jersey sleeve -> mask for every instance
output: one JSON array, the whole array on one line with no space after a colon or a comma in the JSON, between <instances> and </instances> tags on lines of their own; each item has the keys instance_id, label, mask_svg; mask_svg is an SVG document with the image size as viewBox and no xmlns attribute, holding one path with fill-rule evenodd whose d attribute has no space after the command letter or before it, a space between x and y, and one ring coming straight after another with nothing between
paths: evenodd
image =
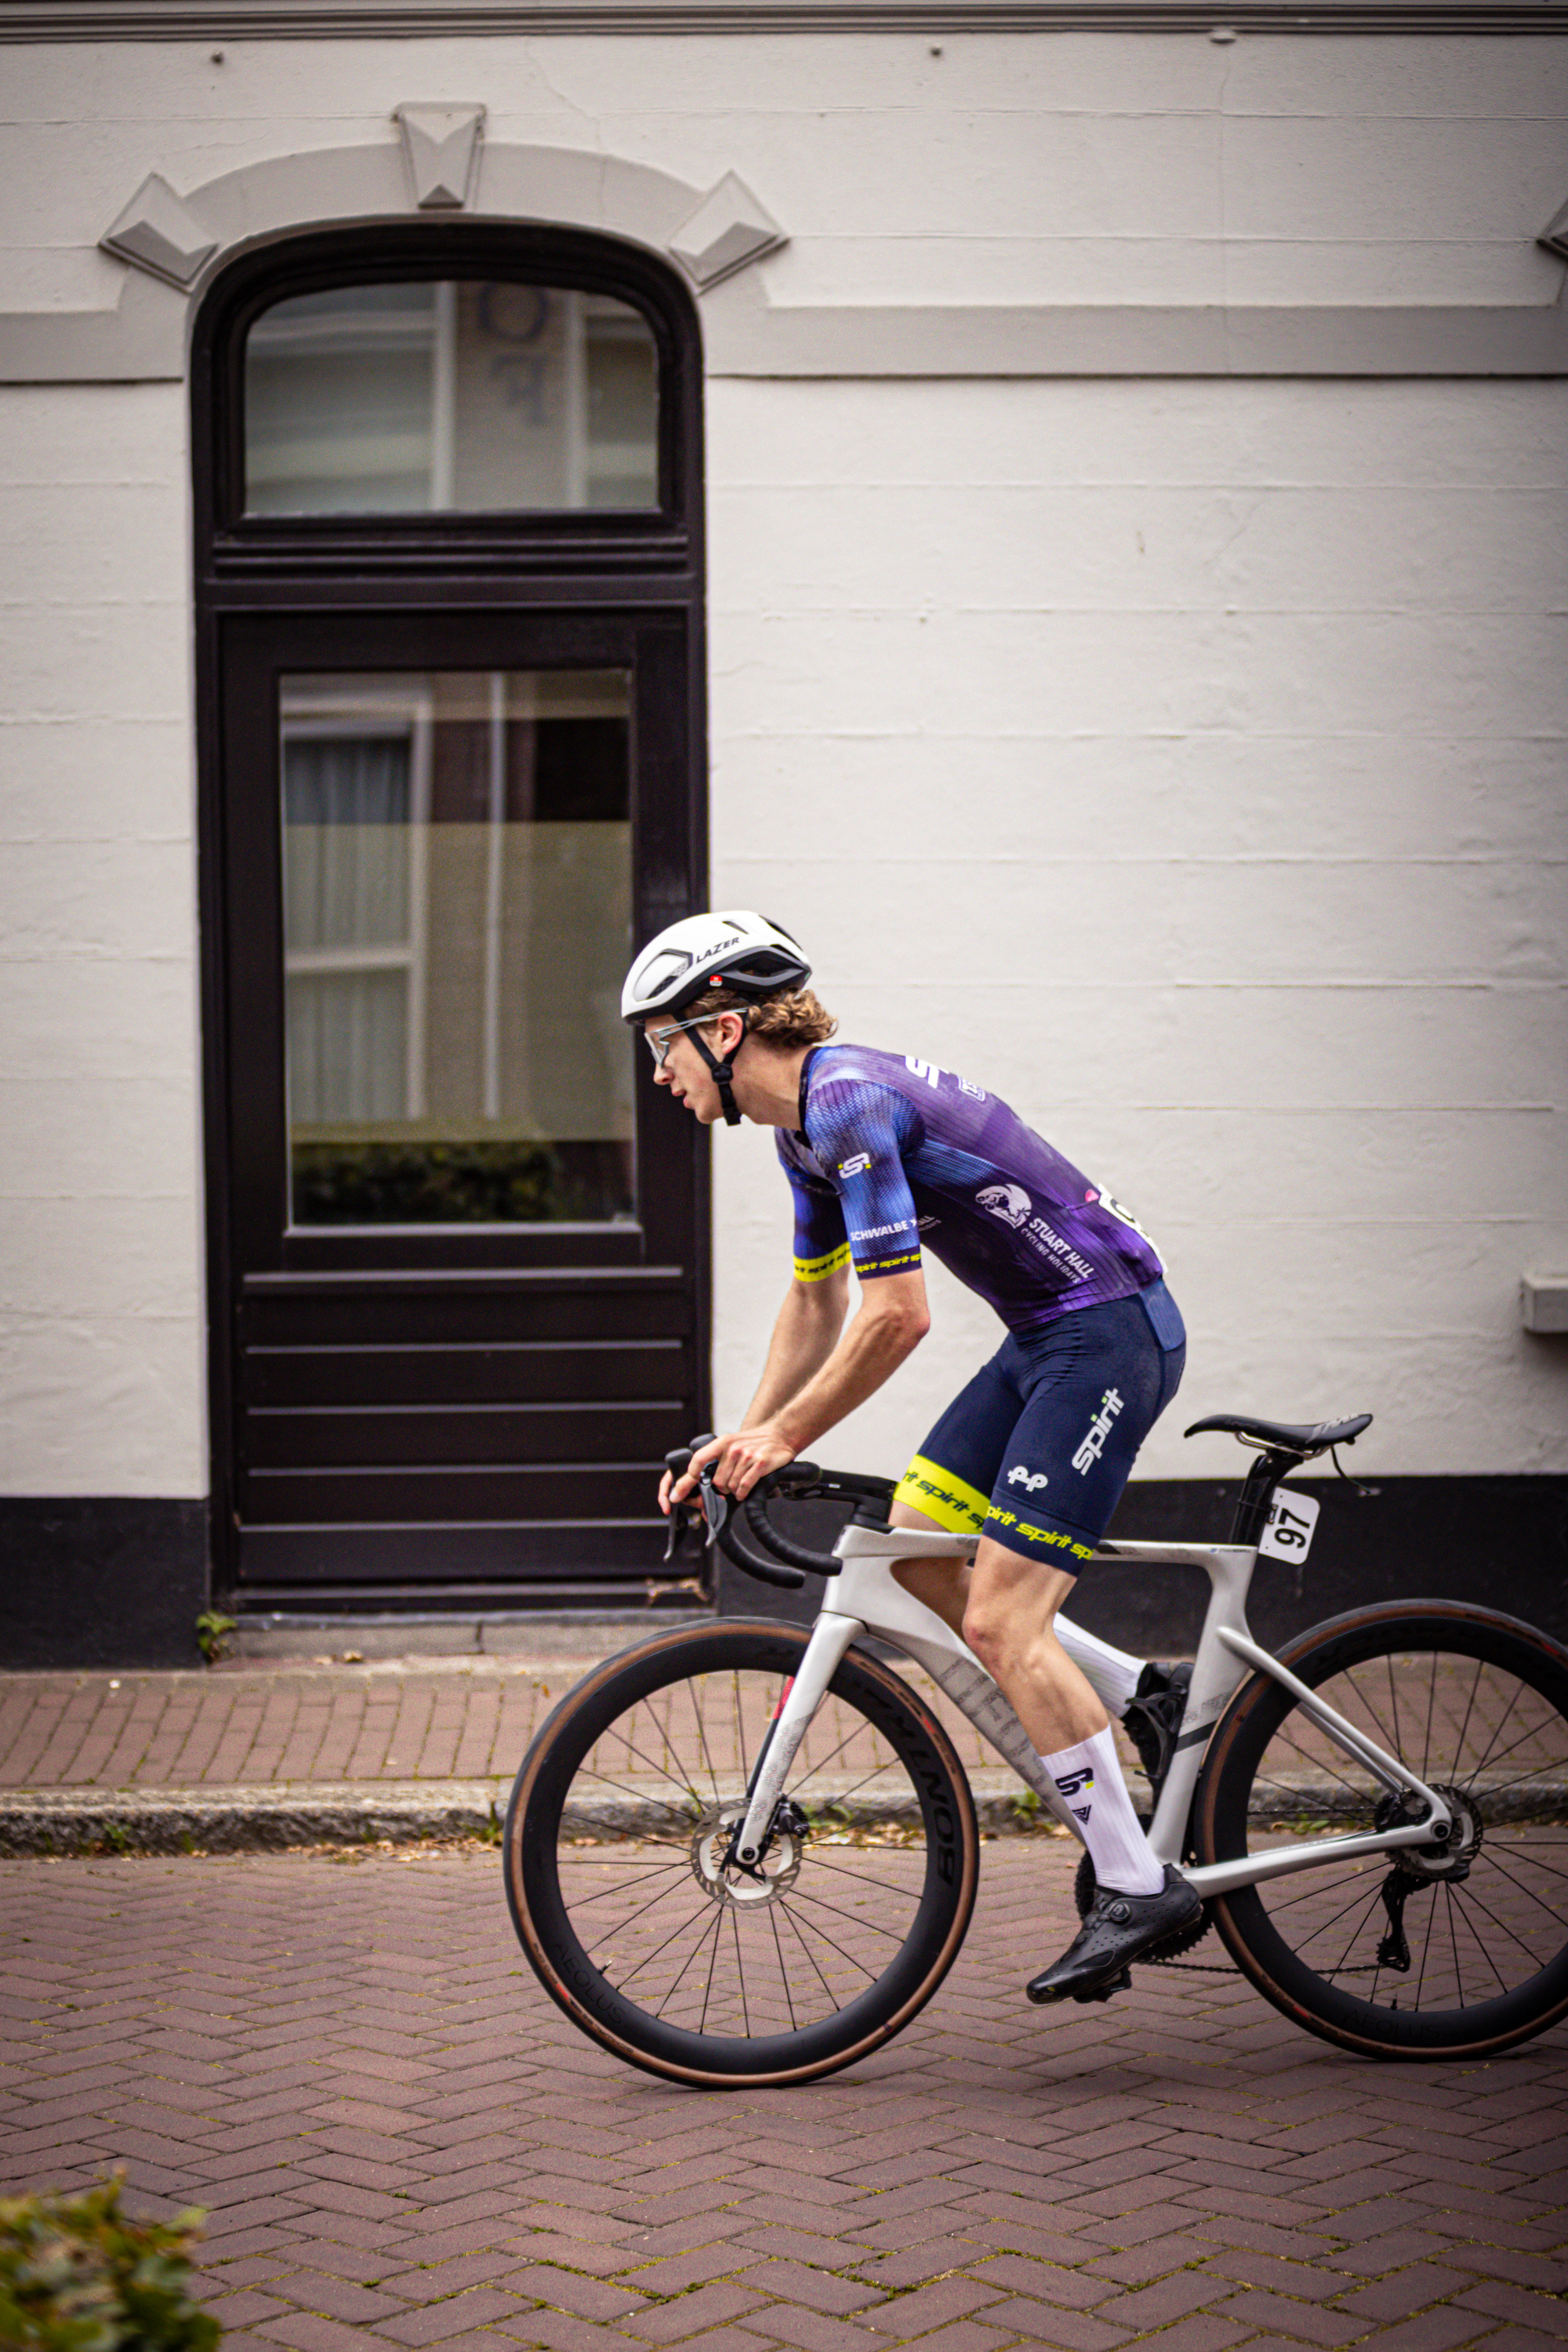
<instances>
[{"instance_id":1,"label":"jersey sleeve","mask_svg":"<svg viewBox=\"0 0 1568 2352\"><path fill-rule=\"evenodd\" d=\"M807 1133L812 1150L836 1191L855 1271L860 1281L918 1270L921 1256L916 1209L904 1167L904 1154L919 1142L919 1113L894 1089L860 1080L832 1082L811 1092Z\"/></svg>"},{"instance_id":2,"label":"jersey sleeve","mask_svg":"<svg viewBox=\"0 0 1568 2352\"><path fill-rule=\"evenodd\" d=\"M850 1261L850 1249L838 1195L831 1185L797 1167L786 1153L782 1136L778 1141L778 1156L790 1182L795 1210L794 1262L795 1280L810 1283L822 1280Z\"/></svg>"}]
</instances>

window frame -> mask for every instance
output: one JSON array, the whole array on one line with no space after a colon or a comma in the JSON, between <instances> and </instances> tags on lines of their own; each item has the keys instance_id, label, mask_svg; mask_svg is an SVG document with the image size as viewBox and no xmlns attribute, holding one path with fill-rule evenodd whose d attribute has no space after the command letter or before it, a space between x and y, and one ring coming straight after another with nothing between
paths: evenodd
<instances>
[{"instance_id":1,"label":"window frame","mask_svg":"<svg viewBox=\"0 0 1568 2352\"><path fill-rule=\"evenodd\" d=\"M464 220L383 224L348 231L312 232L245 257L232 266L203 310L192 363L195 413L208 419L207 463L197 469L195 533L216 577L234 579L308 572L437 571L451 565L471 572L685 571L695 559L699 531L700 360L695 310L661 263L636 247L592 233ZM456 509L284 517L245 512L245 370L248 330L262 313L287 299L358 284L443 281L515 282L604 295L638 311L650 329L656 353L658 505L653 508Z\"/></svg>"}]
</instances>

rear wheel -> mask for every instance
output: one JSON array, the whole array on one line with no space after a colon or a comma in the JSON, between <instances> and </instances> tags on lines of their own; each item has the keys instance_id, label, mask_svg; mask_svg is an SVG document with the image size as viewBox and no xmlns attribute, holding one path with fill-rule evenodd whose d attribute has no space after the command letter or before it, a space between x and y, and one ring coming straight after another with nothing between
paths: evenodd
<instances>
[{"instance_id":1,"label":"rear wheel","mask_svg":"<svg viewBox=\"0 0 1568 2352\"><path fill-rule=\"evenodd\" d=\"M509 1903L524 1949L546 1990L582 2030L633 2065L711 2088L800 2082L843 2068L885 2042L931 1998L956 1956L973 1905L980 1845L969 1786L944 1733L897 1675L857 1652L841 1663L793 1766L770 1843L754 1873L727 1861L759 1748L807 1644L805 1633L775 1624L737 1623L673 1632L605 1664L564 1698L531 1748L516 1782L504 1840Z\"/></svg>"},{"instance_id":2,"label":"rear wheel","mask_svg":"<svg viewBox=\"0 0 1568 2352\"><path fill-rule=\"evenodd\" d=\"M1445 1847L1412 1846L1274 1878L1215 1900L1215 1921L1233 1958L1264 1996L1300 2025L1343 2048L1390 2058L1436 2058L1505 2050L1568 2015L1568 1652L1521 1622L1463 1604L1433 1601L1366 1610L1312 1629L1279 1654L1295 1676L1448 1800L1456 1826ZM1294 1840L1389 1827L1401 1802L1309 1718L1297 1700L1269 1675L1245 1684L1214 1734L1194 1812L1198 1858L1203 1864L1230 1860Z\"/></svg>"}]
</instances>

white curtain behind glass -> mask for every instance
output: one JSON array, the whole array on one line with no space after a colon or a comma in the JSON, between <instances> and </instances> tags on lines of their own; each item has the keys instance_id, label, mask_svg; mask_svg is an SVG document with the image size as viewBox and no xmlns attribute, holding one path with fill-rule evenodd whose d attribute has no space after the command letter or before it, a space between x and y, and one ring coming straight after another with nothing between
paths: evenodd
<instances>
[{"instance_id":1,"label":"white curtain behind glass","mask_svg":"<svg viewBox=\"0 0 1568 2352\"><path fill-rule=\"evenodd\" d=\"M286 738L284 748L286 961L289 1112L294 1124L400 1118L409 1115L408 996L412 944L410 933L411 740L402 737Z\"/></svg>"}]
</instances>

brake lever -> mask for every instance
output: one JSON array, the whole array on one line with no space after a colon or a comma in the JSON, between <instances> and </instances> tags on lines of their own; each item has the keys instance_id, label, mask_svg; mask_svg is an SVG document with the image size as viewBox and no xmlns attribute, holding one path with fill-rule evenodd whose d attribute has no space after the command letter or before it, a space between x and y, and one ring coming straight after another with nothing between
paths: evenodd
<instances>
[{"instance_id":1,"label":"brake lever","mask_svg":"<svg viewBox=\"0 0 1568 2352\"><path fill-rule=\"evenodd\" d=\"M682 1502L672 1506L667 1527L667 1539L662 1561L667 1565L674 1559L679 1549L690 1529L695 1514L690 1505Z\"/></svg>"},{"instance_id":2,"label":"brake lever","mask_svg":"<svg viewBox=\"0 0 1568 2352\"><path fill-rule=\"evenodd\" d=\"M669 1515L663 1561L666 1565L673 1559L682 1540L700 1513L700 1507L687 1499L672 1506ZM677 1480L685 1475L694 1454L710 1441L710 1433L702 1433L694 1438L686 1445L672 1450L664 1456L667 1468Z\"/></svg>"},{"instance_id":3,"label":"brake lever","mask_svg":"<svg viewBox=\"0 0 1568 2352\"><path fill-rule=\"evenodd\" d=\"M702 1511L708 1524L707 1548L712 1549L730 1517L732 1506L731 1497L714 1485L711 1465L705 1465L700 1475L700 1486Z\"/></svg>"}]
</instances>

